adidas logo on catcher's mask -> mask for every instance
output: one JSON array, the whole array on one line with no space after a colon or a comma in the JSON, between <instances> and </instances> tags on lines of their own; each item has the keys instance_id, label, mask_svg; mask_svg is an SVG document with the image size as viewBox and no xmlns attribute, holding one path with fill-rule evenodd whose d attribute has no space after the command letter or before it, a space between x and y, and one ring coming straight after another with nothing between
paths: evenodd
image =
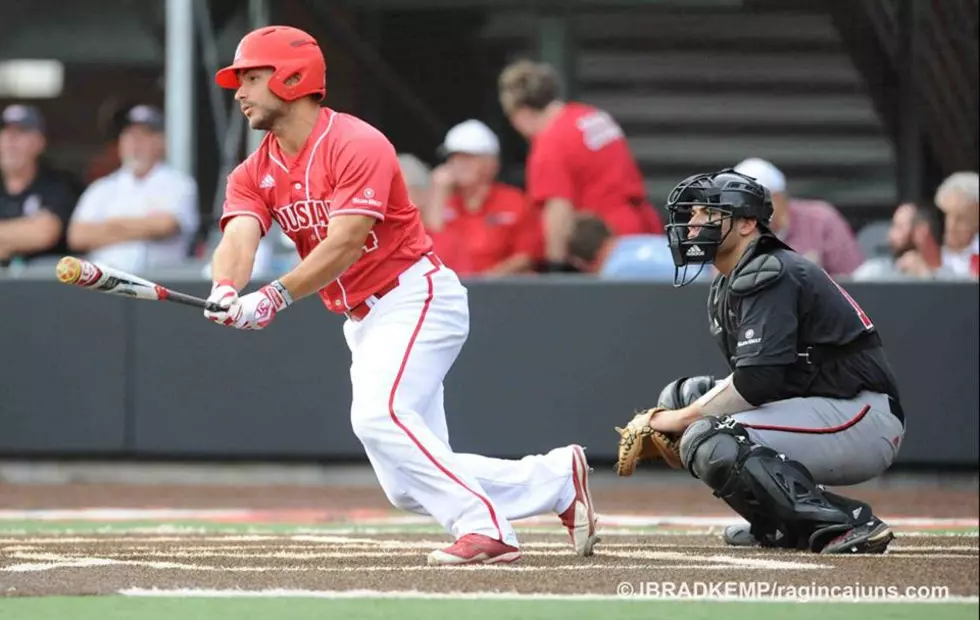
<instances>
[{"instance_id":1,"label":"adidas logo on catcher's mask","mask_svg":"<svg viewBox=\"0 0 980 620\"><path fill-rule=\"evenodd\" d=\"M692 246L687 250L686 255L688 257L700 257L704 256L704 252L700 247L696 246Z\"/></svg>"}]
</instances>

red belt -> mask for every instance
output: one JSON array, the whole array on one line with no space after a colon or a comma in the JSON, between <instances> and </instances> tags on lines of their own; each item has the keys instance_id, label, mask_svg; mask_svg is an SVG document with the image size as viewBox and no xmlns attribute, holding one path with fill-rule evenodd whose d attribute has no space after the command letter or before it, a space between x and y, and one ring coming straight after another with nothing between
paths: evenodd
<instances>
[{"instance_id":1,"label":"red belt","mask_svg":"<svg viewBox=\"0 0 980 620\"><path fill-rule=\"evenodd\" d=\"M358 322L364 319L372 309L373 305L377 303L381 298L389 293L399 285L399 280L401 273L371 295L367 299L373 299L373 303L369 305L366 300L353 308L346 312L346 316L350 319ZM443 263L433 254L428 254L424 257L429 259L435 267L440 267Z\"/></svg>"}]
</instances>

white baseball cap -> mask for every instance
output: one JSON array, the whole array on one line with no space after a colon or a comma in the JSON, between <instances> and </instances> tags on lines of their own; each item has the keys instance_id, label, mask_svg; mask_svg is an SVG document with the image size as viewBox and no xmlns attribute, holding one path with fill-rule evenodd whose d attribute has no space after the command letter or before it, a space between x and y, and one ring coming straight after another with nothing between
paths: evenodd
<instances>
[{"instance_id":1,"label":"white baseball cap","mask_svg":"<svg viewBox=\"0 0 980 620\"><path fill-rule=\"evenodd\" d=\"M499 140L493 131L486 125L479 120L469 119L455 126L449 130L440 149L443 155L447 156L453 153L464 153L474 155L481 155L498 156L500 151Z\"/></svg>"},{"instance_id":2,"label":"white baseball cap","mask_svg":"<svg viewBox=\"0 0 980 620\"><path fill-rule=\"evenodd\" d=\"M758 158L749 158L738 164L734 169L738 173L754 178L759 183L768 189L772 193L780 193L785 191L786 187L786 180L785 176L778 168L768 161Z\"/></svg>"}]
</instances>

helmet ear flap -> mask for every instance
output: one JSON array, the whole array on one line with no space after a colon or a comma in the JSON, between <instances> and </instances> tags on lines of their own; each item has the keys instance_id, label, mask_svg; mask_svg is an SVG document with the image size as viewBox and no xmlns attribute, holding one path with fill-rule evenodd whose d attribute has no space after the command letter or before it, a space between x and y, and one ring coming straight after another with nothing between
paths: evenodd
<instances>
[{"instance_id":1,"label":"helmet ear flap","mask_svg":"<svg viewBox=\"0 0 980 620\"><path fill-rule=\"evenodd\" d=\"M276 63L275 72L269 82L269 88L271 92L284 101L292 101L308 95L320 102L325 96L325 69L322 64L312 63L302 59Z\"/></svg>"}]
</instances>

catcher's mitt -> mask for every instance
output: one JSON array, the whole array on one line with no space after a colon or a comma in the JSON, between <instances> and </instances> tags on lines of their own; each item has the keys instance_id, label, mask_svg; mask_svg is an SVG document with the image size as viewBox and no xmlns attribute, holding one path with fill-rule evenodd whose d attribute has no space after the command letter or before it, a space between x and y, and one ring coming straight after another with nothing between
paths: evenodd
<instances>
[{"instance_id":1,"label":"catcher's mitt","mask_svg":"<svg viewBox=\"0 0 980 620\"><path fill-rule=\"evenodd\" d=\"M632 476L639 462L663 459L671 468L684 469L679 450L679 438L650 428L649 420L665 408L655 408L638 413L624 428L616 427L616 432L620 434L616 467L617 475L624 477Z\"/></svg>"}]
</instances>

